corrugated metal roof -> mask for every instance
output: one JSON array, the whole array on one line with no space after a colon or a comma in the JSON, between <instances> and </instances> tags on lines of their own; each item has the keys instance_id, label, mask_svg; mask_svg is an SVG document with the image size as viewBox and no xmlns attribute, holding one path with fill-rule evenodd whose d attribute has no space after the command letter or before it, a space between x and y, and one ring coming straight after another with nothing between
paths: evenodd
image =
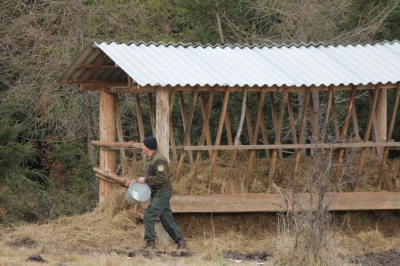
<instances>
[{"instance_id":1,"label":"corrugated metal roof","mask_svg":"<svg viewBox=\"0 0 400 266\"><path fill-rule=\"evenodd\" d=\"M252 45L224 45L206 45L150 43L94 43L86 47L58 80L62 83L79 83L94 80L105 80L110 81L127 80L127 75L140 85L163 86L198 86L212 86L216 85L225 86L286 86L357 85L396 83L400 81L400 42L396 40L392 42L346 45L301 44L297 45ZM94 65L102 65L94 71ZM113 68L113 63L119 67Z\"/></svg>"}]
</instances>

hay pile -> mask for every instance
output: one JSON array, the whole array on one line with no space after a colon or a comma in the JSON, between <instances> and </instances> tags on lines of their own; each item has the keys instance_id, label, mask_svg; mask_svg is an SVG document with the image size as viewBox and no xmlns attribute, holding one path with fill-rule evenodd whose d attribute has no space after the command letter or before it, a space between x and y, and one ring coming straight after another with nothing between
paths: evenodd
<instances>
[{"instance_id":1,"label":"hay pile","mask_svg":"<svg viewBox=\"0 0 400 266\"><path fill-rule=\"evenodd\" d=\"M144 243L143 236L144 229L142 224L138 223L139 213L136 207L127 204L124 196L126 187L116 186L106 201L102 202L93 212L73 217L64 217L50 221L46 224L22 226L1 234L2 240L9 246L17 248L31 248L46 253L56 253L63 252L70 253L89 254L95 252L108 252L127 253L133 249L142 247ZM192 251L210 250L203 256L209 256L212 250L246 250L251 251L262 250L269 246L273 246L277 231L277 215L272 213L256 213L252 214L176 214L175 218ZM226 169L228 160L222 156L218 158L215 175L210 193L242 193L245 173L247 169L247 159L238 154L237 160L233 165L233 183L229 183L229 177ZM195 186L190 189L190 183L193 169L186 165L180 182L175 182L175 194L204 194L209 193L206 188L210 166L210 161L206 160L201 162L201 166ZM269 168L269 159L256 159L253 169L249 192L254 193L265 192ZM276 169L274 182L277 190L289 190L293 173L294 159L290 157L283 160L278 160ZM376 159L371 156L366 158L366 172L369 178L360 182L360 190L373 191L376 187L375 183L379 169ZM399 187L397 175L400 164L399 160L388 161L387 176L384 181L384 189L398 191ZM353 224L355 218L351 220L344 215L337 224L354 234L367 229L365 224L359 227ZM303 158L299 174L304 177L309 174L315 162L310 159ZM138 162L129 167L126 175L135 178L141 175L142 164ZM382 224L382 219L378 217L370 221L371 230L378 228L378 221ZM170 241L164 249L172 249L176 246ZM177 164L171 164L172 174L176 173ZM399 218L395 217L393 221L398 224ZM348 171L357 171L356 164L354 168Z\"/></svg>"}]
</instances>

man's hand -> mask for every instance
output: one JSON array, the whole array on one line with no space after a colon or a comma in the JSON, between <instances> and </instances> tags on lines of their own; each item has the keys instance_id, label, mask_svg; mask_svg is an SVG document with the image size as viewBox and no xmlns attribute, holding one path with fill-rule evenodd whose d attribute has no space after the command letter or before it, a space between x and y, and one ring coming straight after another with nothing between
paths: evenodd
<instances>
[{"instance_id":1,"label":"man's hand","mask_svg":"<svg viewBox=\"0 0 400 266\"><path fill-rule=\"evenodd\" d=\"M126 182L125 185L125 186L129 187L131 183L132 183L136 180L130 180Z\"/></svg>"},{"instance_id":2,"label":"man's hand","mask_svg":"<svg viewBox=\"0 0 400 266\"><path fill-rule=\"evenodd\" d=\"M145 177L139 177L137 181L139 183L144 184L145 182Z\"/></svg>"}]
</instances>

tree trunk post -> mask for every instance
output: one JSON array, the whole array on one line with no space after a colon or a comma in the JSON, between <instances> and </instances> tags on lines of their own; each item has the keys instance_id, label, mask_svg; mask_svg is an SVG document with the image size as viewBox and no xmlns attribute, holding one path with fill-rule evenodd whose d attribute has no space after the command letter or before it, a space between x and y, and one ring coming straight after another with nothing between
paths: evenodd
<instances>
[{"instance_id":1,"label":"tree trunk post","mask_svg":"<svg viewBox=\"0 0 400 266\"><path fill-rule=\"evenodd\" d=\"M387 90L385 89L381 89L379 93L377 105L376 109L377 123L377 129L375 132L375 138L376 142L385 142L387 137ZM384 148L385 147L377 147L377 154L380 159L382 159Z\"/></svg>"},{"instance_id":2,"label":"tree trunk post","mask_svg":"<svg viewBox=\"0 0 400 266\"><path fill-rule=\"evenodd\" d=\"M99 133L100 141L111 142L115 142L116 138L116 107L118 99L116 94L111 94L101 91L100 96L100 128ZM100 148L100 169L110 173L115 173L116 163L116 151L105 148ZM112 184L104 180L100 180L99 193L99 202L104 201L107 197Z\"/></svg>"},{"instance_id":3,"label":"tree trunk post","mask_svg":"<svg viewBox=\"0 0 400 266\"><path fill-rule=\"evenodd\" d=\"M158 148L159 152L163 154L167 159L169 164L170 161L169 158L169 138L170 140L169 133L170 135L169 128L169 91L157 91L156 96L156 136L158 143ZM158 239L162 244L167 245L168 243L168 235L162 226L160 220L157 220L155 226L156 224L156 232Z\"/></svg>"}]
</instances>

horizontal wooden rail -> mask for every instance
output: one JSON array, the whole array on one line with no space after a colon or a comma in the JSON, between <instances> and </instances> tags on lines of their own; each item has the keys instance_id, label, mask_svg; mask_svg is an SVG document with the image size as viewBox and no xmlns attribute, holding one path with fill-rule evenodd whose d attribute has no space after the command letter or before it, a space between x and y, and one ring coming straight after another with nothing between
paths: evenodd
<instances>
[{"instance_id":1,"label":"horizontal wooden rail","mask_svg":"<svg viewBox=\"0 0 400 266\"><path fill-rule=\"evenodd\" d=\"M253 145L229 145L207 146L177 146L176 149L182 149L186 151L195 150L246 150L277 149L300 149L309 148L313 149L324 148L342 148L383 147L388 147L393 150L400 150L400 142L361 142L357 143L353 142L354 143L335 143L293 144L287 144ZM92 141L92 144L97 146L117 149L121 148L132 149L141 149L142 144L137 142L114 142L110 143L99 141Z\"/></svg>"},{"instance_id":2,"label":"horizontal wooden rail","mask_svg":"<svg viewBox=\"0 0 400 266\"><path fill-rule=\"evenodd\" d=\"M130 180L129 179L117 175L101 169L96 167L93 168L93 169L96 174L112 180L113 181L122 185L123 185Z\"/></svg>"},{"instance_id":3,"label":"horizontal wooden rail","mask_svg":"<svg viewBox=\"0 0 400 266\"><path fill-rule=\"evenodd\" d=\"M92 144L96 146L106 147L120 149L118 148L136 149L141 149L142 145L141 143L129 141L130 142L111 142L111 143L100 141L92 141Z\"/></svg>"},{"instance_id":4,"label":"horizontal wooden rail","mask_svg":"<svg viewBox=\"0 0 400 266\"><path fill-rule=\"evenodd\" d=\"M171 202L171 207L174 213L225 213L248 212L275 212L288 211L292 210L291 205L293 199L292 195L278 194L246 194L230 195L219 194L217 195L173 195ZM396 210L400 209L400 192L354 192L342 193L330 194L326 195L326 203L331 200L329 211L346 211L369 210ZM302 209L307 209L310 205L305 203L310 201L310 194L305 193L296 195L296 201L303 203ZM317 200L317 195L313 194L314 200Z\"/></svg>"},{"instance_id":5,"label":"horizontal wooden rail","mask_svg":"<svg viewBox=\"0 0 400 266\"><path fill-rule=\"evenodd\" d=\"M177 149L182 149L187 151L192 150L245 150L268 149L297 149L310 148L314 149L323 148L323 149L330 148L345 148L378 147L400 147L400 142L362 142L358 143L330 143L308 144L287 144L253 145L235 145L237 146L230 145L208 146L177 146Z\"/></svg>"}]
</instances>

